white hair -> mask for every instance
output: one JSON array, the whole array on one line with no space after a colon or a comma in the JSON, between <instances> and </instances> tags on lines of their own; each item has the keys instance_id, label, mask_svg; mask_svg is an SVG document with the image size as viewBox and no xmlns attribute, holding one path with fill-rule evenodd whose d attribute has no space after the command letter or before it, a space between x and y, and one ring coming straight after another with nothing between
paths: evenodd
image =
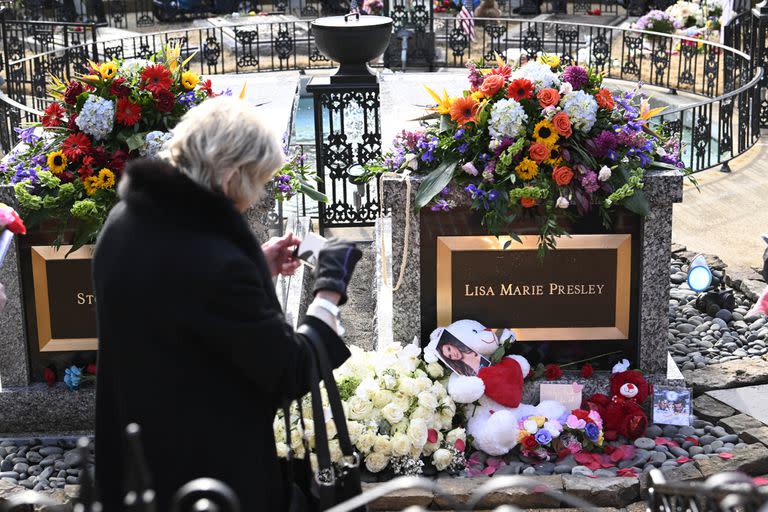
<instances>
[{"instance_id":1,"label":"white hair","mask_svg":"<svg viewBox=\"0 0 768 512\"><path fill-rule=\"evenodd\" d=\"M222 96L207 100L187 112L172 132L172 137L158 156L173 165L198 184L212 190L221 190L223 182L232 174L227 192L229 197L237 204L252 205L257 201L265 185L284 162L284 155L274 132L269 128L253 106L243 100Z\"/></svg>"}]
</instances>

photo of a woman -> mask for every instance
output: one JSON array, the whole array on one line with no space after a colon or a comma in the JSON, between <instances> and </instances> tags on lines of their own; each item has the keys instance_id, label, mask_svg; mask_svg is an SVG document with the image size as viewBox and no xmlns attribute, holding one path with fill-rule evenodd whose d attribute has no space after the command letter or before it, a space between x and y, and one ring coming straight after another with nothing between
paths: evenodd
<instances>
[{"instance_id":1,"label":"photo of a woman","mask_svg":"<svg viewBox=\"0 0 768 512\"><path fill-rule=\"evenodd\" d=\"M438 357L450 368L459 375L466 376L475 376L481 368L489 365L489 361L467 346L446 330L443 333L437 345Z\"/></svg>"}]
</instances>

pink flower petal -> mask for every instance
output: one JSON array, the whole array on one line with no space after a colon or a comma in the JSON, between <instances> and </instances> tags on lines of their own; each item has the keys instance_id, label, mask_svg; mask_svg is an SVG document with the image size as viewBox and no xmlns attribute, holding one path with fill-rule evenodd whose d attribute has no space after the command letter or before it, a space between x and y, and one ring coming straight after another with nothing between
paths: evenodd
<instances>
[{"instance_id":1,"label":"pink flower petal","mask_svg":"<svg viewBox=\"0 0 768 512\"><path fill-rule=\"evenodd\" d=\"M753 478L753 483L757 486L763 486L768 485L768 478L762 477L757 477Z\"/></svg>"},{"instance_id":2,"label":"pink flower petal","mask_svg":"<svg viewBox=\"0 0 768 512\"><path fill-rule=\"evenodd\" d=\"M497 468L489 466L490 467L488 467L481 471L481 474L487 475L489 476L494 474L492 473L495 473Z\"/></svg>"},{"instance_id":3,"label":"pink flower petal","mask_svg":"<svg viewBox=\"0 0 768 512\"><path fill-rule=\"evenodd\" d=\"M733 458L733 454L727 452L723 452L718 454L720 458L728 460Z\"/></svg>"},{"instance_id":4,"label":"pink flower petal","mask_svg":"<svg viewBox=\"0 0 768 512\"><path fill-rule=\"evenodd\" d=\"M677 459L676 458L676 462L681 464L686 463L691 461L690 457L682 456Z\"/></svg>"},{"instance_id":5,"label":"pink flower petal","mask_svg":"<svg viewBox=\"0 0 768 512\"><path fill-rule=\"evenodd\" d=\"M455 442L454 447L461 452L465 451L466 446L465 442L461 439L457 439Z\"/></svg>"},{"instance_id":6,"label":"pink flower petal","mask_svg":"<svg viewBox=\"0 0 768 512\"><path fill-rule=\"evenodd\" d=\"M438 438L438 434L436 430L434 429L428 429L428 443L433 444L437 442Z\"/></svg>"}]
</instances>

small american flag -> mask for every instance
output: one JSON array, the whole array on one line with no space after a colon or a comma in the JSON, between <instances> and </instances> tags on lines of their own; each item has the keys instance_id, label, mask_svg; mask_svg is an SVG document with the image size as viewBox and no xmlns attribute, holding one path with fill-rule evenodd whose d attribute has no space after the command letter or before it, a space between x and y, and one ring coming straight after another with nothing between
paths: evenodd
<instances>
[{"instance_id":1,"label":"small american flag","mask_svg":"<svg viewBox=\"0 0 768 512\"><path fill-rule=\"evenodd\" d=\"M461 9L458 14L459 22L462 31L466 34L470 41L475 42L475 23L473 13L466 5L472 0L463 0Z\"/></svg>"}]
</instances>

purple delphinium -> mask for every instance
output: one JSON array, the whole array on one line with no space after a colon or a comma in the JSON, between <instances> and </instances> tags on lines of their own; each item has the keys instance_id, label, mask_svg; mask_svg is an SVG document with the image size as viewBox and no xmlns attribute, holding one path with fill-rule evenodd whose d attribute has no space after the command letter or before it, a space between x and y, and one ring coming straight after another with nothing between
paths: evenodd
<instances>
[{"instance_id":1,"label":"purple delphinium","mask_svg":"<svg viewBox=\"0 0 768 512\"><path fill-rule=\"evenodd\" d=\"M194 91L190 91L180 95L178 99L178 102L188 108L191 108L194 104L196 99Z\"/></svg>"},{"instance_id":2,"label":"purple delphinium","mask_svg":"<svg viewBox=\"0 0 768 512\"><path fill-rule=\"evenodd\" d=\"M588 142L588 146L593 152L594 156L600 158L604 158L615 151L617 144L617 139L616 134L610 131L604 130L599 134Z\"/></svg>"},{"instance_id":3,"label":"purple delphinium","mask_svg":"<svg viewBox=\"0 0 768 512\"><path fill-rule=\"evenodd\" d=\"M454 140L458 141L462 139L465 133L465 131L463 128L459 128L455 133L453 137L455 139Z\"/></svg>"},{"instance_id":4,"label":"purple delphinium","mask_svg":"<svg viewBox=\"0 0 768 512\"><path fill-rule=\"evenodd\" d=\"M465 153L468 149L469 146L468 143L462 143L462 144L458 146L457 150L461 153Z\"/></svg>"},{"instance_id":5,"label":"purple delphinium","mask_svg":"<svg viewBox=\"0 0 768 512\"><path fill-rule=\"evenodd\" d=\"M589 80L589 76L586 69L577 65L573 65L565 68L563 75L563 80L571 84L573 89L577 90L584 86Z\"/></svg>"},{"instance_id":6,"label":"purple delphinium","mask_svg":"<svg viewBox=\"0 0 768 512\"><path fill-rule=\"evenodd\" d=\"M484 78L480 71L477 68L475 64L470 62L467 66L469 73L468 77L470 84L473 88L477 88L481 86L484 80Z\"/></svg>"},{"instance_id":7,"label":"purple delphinium","mask_svg":"<svg viewBox=\"0 0 768 512\"><path fill-rule=\"evenodd\" d=\"M28 180L33 183L37 183L37 173L35 169L32 168L26 169L22 163L19 163L12 169L14 173L14 177L11 177L11 182L14 184L24 181Z\"/></svg>"},{"instance_id":8,"label":"purple delphinium","mask_svg":"<svg viewBox=\"0 0 768 512\"><path fill-rule=\"evenodd\" d=\"M293 195L293 188L290 183L291 183L291 177L286 174L275 176L274 180L275 184L279 192L287 196L287 199L290 199Z\"/></svg>"},{"instance_id":9,"label":"purple delphinium","mask_svg":"<svg viewBox=\"0 0 768 512\"><path fill-rule=\"evenodd\" d=\"M446 212L451 210L450 205L446 199L437 199L431 207L431 211L444 211Z\"/></svg>"},{"instance_id":10,"label":"purple delphinium","mask_svg":"<svg viewBox=\"0 0 768 512\"><path fill-rule=\"evenodd\" d=\"M34 133L36 127L20 128L16 127L14 130L17 134L21 142L28 144L33 144L41 138Z\"/></svg>"},{"instance_id":11,"label":"purple delphinium","mask_svg":"<svg viewBox=\"0 0 768 512\"><path fill-rule=\"evenodd\" d=\"M500 140L498 145L494 151L494 157L498 157L508 148L514 143L514 139L505 136Z\"/></svg>"},{"instance_id":12,"label":"purple delphinium","mask_svg":"<svg viewBox=\"0 0 768 512\"><path fill-rule=\"evenodd\" d=\"M424 151L420 158L420 159L426 163L430 163L434 161L435 157L434 155L434 151L437 147L439 141L437 137L431 135L431 139L422 138L417 144L417 149Z\"/></svg>"},{"instance_id":13,"label":"purple delphinium","mask_svg":"<svg viewBox=\"0 0 768 512\"><path fill-rule=\"evenodd\" d=\"M488 192L484 191L473 184L469 184L465 189L470 194L473 201L472 207L475 209L482 209L487 210L491 209L492 203L499 198L499 192L494 189Z\"/></svg>"},{"instance_id":14,"label":"purple delphinium","mask_svg":"<svg viewBox=\"0 0 768 512\"><path fill-rule=\"evenodd\" d=\"M593 171L590 170L585 174L581 178L581 184L584 189L587 193L592 194L600 189L600 184L598 179L598 175Z\"/></svg>"}]
</instances>

